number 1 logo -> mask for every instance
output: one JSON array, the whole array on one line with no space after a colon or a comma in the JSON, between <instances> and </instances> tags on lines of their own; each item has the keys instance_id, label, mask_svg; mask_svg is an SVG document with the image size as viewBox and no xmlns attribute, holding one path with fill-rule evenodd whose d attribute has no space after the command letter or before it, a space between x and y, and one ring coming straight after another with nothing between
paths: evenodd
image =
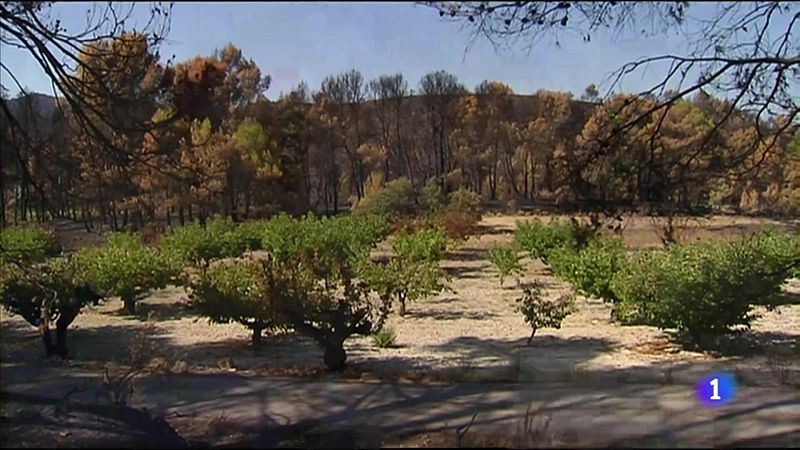
<instances>
[{"instance_id":1,"label":"number 1 logo","mask_svg":"<svg viewBox=\"0 0 800 450\"><path fill-rule=\"evenodd\" d=\"M729 403L734 399L736 392L736 385L735 378L731 375L727 373L714 373L699 380L696 385L696 395L698 400L702 405L713 407Z\"/></svg>"}]
</instances>

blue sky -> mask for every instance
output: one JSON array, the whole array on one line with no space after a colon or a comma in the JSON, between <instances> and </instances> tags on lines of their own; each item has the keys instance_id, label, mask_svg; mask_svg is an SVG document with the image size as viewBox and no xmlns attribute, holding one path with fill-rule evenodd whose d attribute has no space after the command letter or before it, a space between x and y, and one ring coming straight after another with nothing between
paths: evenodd
<instances>
[{"instance_id":1,"label":"blue sky","mask_svg":"<svg viewBox=\"0 0 800 450\"><path fill-rule=\"evenodd\" d=\"M405 75L411 87L415 89L421 76L430 71L442 69L454 73L470 90L484 79L504 81L520 94L532 93L539 89L566 90L579 95L589 83L600 83L606 75L626 62L641 56L677 51L680 40L676 35L650 37L632 36L617 40L601 33L594 35L591 43L585 43L578 37L564 37L559 48L544 41L529 53L520 48L498 53L488 42L480 41L465 53L470 34L458 24L442 20L434 9L410 3L245 3L228 2L202 3L179 2L174 5L171 31L161 53L165 58L175 54L177 61L208 54L230 42L242 49L245 56L253 58L262 70L272 76L272 84L266 95L273 99L303 80L316 90L325 76L353 68L360 70L367 79L400 71ZM30 90L51 93L50 85L33 60L24 51L2 47L2 60ZM53 6L51 17L60 19L71 30L79 30L85 19L87 3L63 3ZM637 91L656 81L659 73L651 71L643 76L635 75L625 79L624 90ZM693 4L689 11L696 15L709 14L714 5ZM18 90L3 72L1 80L14 96ZM137 5L137 13L146 13L148 4Z\"/></svg>"}]
</instances>

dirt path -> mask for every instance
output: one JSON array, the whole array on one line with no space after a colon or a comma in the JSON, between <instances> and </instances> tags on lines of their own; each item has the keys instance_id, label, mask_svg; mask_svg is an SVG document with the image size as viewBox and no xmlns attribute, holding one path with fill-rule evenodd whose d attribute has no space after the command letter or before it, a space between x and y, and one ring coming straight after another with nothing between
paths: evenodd
<instances>
[{"instance_id":1,"label":"dirt path","mask_svg":"<svg viewBox=\"0 0 800 450\"><path fill-rule=\"evenodd\" d=\"M481 444L481 439L492 438L495 445L526 442L512 440L527 434L527 445L599 446L616 445L681 446L729 446L763 444L794 446L800 445L800 391L786 387L740 387L734 402L712 409L699 407L691 386L564 384L481 384L433 385L349 382L333 380L308 381L218 374L144 378L137 382L134 406L147 408L152 414L166 414L170 424L189 441L229 438L243 446L276 446L298 434L328 433L326 445L367 446L388 445L407 442L408 437L425 433L449 440L439 444L454 445L456 429L474 421L462 444ZM70 401L89 403L96 401L99 380L95 374L57 369L2 368L2 391L60 398L75 386L83 387ZM530 425L527 433L520 432L526 418Z\"/></svg>"}]
</instances>

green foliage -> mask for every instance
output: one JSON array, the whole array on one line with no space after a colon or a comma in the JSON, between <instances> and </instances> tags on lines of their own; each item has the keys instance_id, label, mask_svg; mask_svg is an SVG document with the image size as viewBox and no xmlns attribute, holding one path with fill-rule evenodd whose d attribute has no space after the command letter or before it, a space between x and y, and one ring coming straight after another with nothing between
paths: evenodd
<instances>
[{"instance_id":1,"label":"green foliage","mask_svg":"<svg viewBox=\"0 0 800 450\"><path fill-rule=\"evenodd\" d=\"M572 217L568 223L562 223L552 220L546 225L539 220L517 222L517 228L515 234L515 242L532 256L541 259L545 264L549 264L551 252L562 247L576 250L585 248L597 237L596 228L590 224L586 224Z\"/></svg>"},{"instance_id":2,"label":"green foliage","mask_svg":"<svg viewBox=\"0 0 800 450\"><path fill-rule=\"evenodd\" d=\"M396 298L399 303L399 315L404 317L407 302L413 302L439 293L447 289L451 278L447 272L440 268L438 261L434 261L423 259L414 260L401 257L396 257L385 263L365 262L360 269L360 275L364 282L383 299L388 302Z\"/></svg>"},{"instance_id":3,"label":"green foliage","mask_svg":"<svg viewBox=\"0 0 800 450\"><path fill-rule=\"evenodd\" d=\"M204 226L197 222L181 227L171 229L160 238L159 245L161 251L175 259L177 263L184 265L195 265L206 264L211 260L223 258L240 256L251 246L255 245L254 240L247 234L238 229L236 224L227 218L212 218Z\"/></svg>"},{"instance_id":4,"label":"green foliage","mask_svg":"<svg viewBox=\"0 0 800 450\"><path fill-rule=\"evenodd\" d=\"M574 295L571 293L563 295L553 301L546 300L542 297L543 289L541 285L537 283L532 286L523 288L523 296L517 299L517 311L521 313L525 321L532 328L532 332L527 342L529 346L537 330L543 328L553 328L560 329L563 319L575 310L574 303Z\"/></svg>"},{"instance_id":5,"label":"green foliage","mask_svg":"<svg viewBox=\"0 0 800 450\"><path fill-rule=\"evenodd\" d=\"M500 246L492 248L487 251L487 256L490 262L494 265L498 272L501 287L502 286L505 278L510 275L514 275L518 276L522 274L523 270L520 261L520 257L516 247L512 245Z\"/></svg>"},{"instance_id":6,"label":"green foliage","mask_svg":"<svg viewBox=\"0 0 800 450\"><path fill-rule=\"evenodd\" d=\"M438 263L442 258L447 247L447 238L445 234L441 229L431 228L424 228L414 232L396 236L392 243L392 248L397 255L402 259L409 262L428 261Z\"/></svg>"},{"instance_id":7,"label":"green foliage","mask_svg":"<svg viewBox=\"0 0 800 450\"><path fill-rule=\"evenodd\" d=\"M358 266L359 275L371 289L376 292L387 302L395 297L399 303L399 314L404 316L407 301L415 301L436 294L446 289L451 278L439 265L446 249L447 238L441 229L424 228L417 231L396 236L391 244L396 256L384 263L377 263L364 258Z\"/></svg>"},{"instance_id":8,"label":"green foliage","mask_svg":"<svg viewBox=\"0 0 800 450\"><path fill-rule=\"evenodd\" d=\"M293 264L267 264L265 272L268 290L264 298L269 299L277 312L287 326L315 340L322 347L324 364L331 370L343 370L346 360L344 341L353 334L368 335L382 328L385 318L389 311L389 302L384 299L373 301L370 295L370 288L366 283L356 280L354 267L347 258L333 260L301 260Z\"/></svg>"},{"instance_id":9,"label":"green foliage","mask_svg":"<svg viewBox=\"0 0 800 450\"><path fill-rule=\"evenodd\" d=\"M49 264L37 264L29 266L22 266L15 264L0 264L0 295L2 295L3 306L9 311L20 315L33 326L39 326L42 318L41 313L42 305L50 312L49 317L55 316L61 299L68 299L74 295L74 290L77 284L75 278L65 263L51 260ZM42 300L37 302L36 298Z\"/></svg>"},{"instance_id":10,"label":"green foliage","mask_svg":"<svg viewBox=\"0 0 800 450\"><path fill-rule=\"evenodd\" d=\"M310 214L300 219L293 219L285 214L281 214L263 223L260 230L262 248L279 261L286 262L300 257L335 258L342 254L353 260L363 257L388 234L389 224L385 216L369 214L354 216L341 216L319 219Z\"/></svg>"},{"instance_id":11,"label":"green foliage","mask_svg":"<svg viewBox=\"0 0 800 450\"><path fill-rule=\"evenodd\" d=\"M328 233L336 239L342 242L348 248L348 254L356 258L364 256L389 234L389 222L386 216L374 214L365 214L356 216L339 216L332 219L328 219L327 226Z\"/></svg>"},{"instance_id":12,"label":"green foliage","mask_svg":"<svg viewBox=\"0 0 800 450\"><path fill-rule=\"evenodd\" d=\"M391 181L385 184L381 190L375 195L363 198L354 208L353 213L358 215L365 214L373 214L389 216L406 215L413 214L415 207L415 198L413 186L409 179L403 177Z\"/></svg>"},{"instance_id":13,"label":"green foliage","mask_svg":"<svg viewBox=\"0 0 800 450\"><path fill-rule=\"evenodd\" d=\"M515 234L515 242L532 257L541 259L544 263L548 263L550 254L553 250L563 246L574 247L575 245L572 230L570 225L553 222L547 225L538 220L532 220L532 221L518 222Z\"/></svg>"},{"instance_id":14,"label":"green foliage","mask_svg":"<svg viewBox=\"0 0 800 450\"><path fill-rule=\"evenodd\" d=\"M767 264L777 272L785 272L786 278L800 278L800 233L785 231L775 228L769 228L761 232L754 234L750 239L750 244L758 251L764 254L768 262Z\"/></svg>"},{"instance_id":15,"label":"green foliage","mask_svg":"<svg viewBox=\"0 0 800 450\"><path fill-rule=\"evenodd\" d=\"M549 263L555 274L559 277L571 283L578 293L612 302L616 302L618 300L611 287L613 278L624 265L626 261L624 246L620 238L598 238L590 241L587 247L580 250L565 246L552 250L549 255Z\"/></svg>"},{"instance_id":16,"label":"green foliage","mask_svg":"<svg viewBox=\"0 0 800 450\"><path fill-rule=\"evenodd\" d=\"M308 236L305 229L306 220L312 220L313 216L308 219L298 220L292 219L287 213L281 213L262 223L260 231L261 243L261 248L268 253L274 258L281 262L288 261L302 253L309 247L308 240Z\"/></svg>"},{"instance_id":17,"label":"green foliage","mask_svg":"<svg viewBox=\"0 0 800 450\"><path fill-rule=\"evenodd\" d=\"M190 281L190 304L199 314L208 318L212 323L221 323L238 322L253 331L253 342L258 342L264 329L274 328L278 321L269 299L264 298L264 287L262 283L264 269L261 262L237 259L230 261L222 261L212 265L206 270L201 272L196 280Z\"/></svg>"},{"instance_id":18,"label":"green foliage","mask_svg":"<svg viewBox=\"0 0 800 450\"><path fill-rule=\"evenodd\" d=\"M57 247L54 233L50 230L39 226L33 225L29 226L11 227L0 230L0 263L13 261L20 262L42 262L49 256L54 256L57 252Z\"/></svg>"},{"instance_id":19,"label":"green foliage","mask_svg":"<svg viewBox=\"0 0 800 450\"><path fill-rule=\"evenodd\" d=\"M332 370L343 369L346 358L343 343L352 334L371 334L374 329L380 329L389 308L370 300L368 285L355 279L356 269L366 266L368 253L389 231L385 217L372 215L317 218L311 214L296 220L282 214L253 226L249 232L260 235L261 246L269 255L269 259L256 262L233 261L215 263L198 281L191 283L192 302L200 313L214 321L236 321L252 329L254 343L260 339L262 329L283 328L292 329L313 339L323 348L325 364Z\"/></svg>"},{"instance_id":20,"label":"green foliage","mask_svg":"<svg viewBox=\"0 0 800 450\"><path fill-rule=\"evenodd\" d=\"M447 199L443 192L441 184L437 178L431 177L426 181L425 185L421 188L419 197L420 205L423 211L428 212L434 212L442 210L447 205Z\"/></svg>"},{"instance_id":21,"label":"green foliage","mask_svg":"<svg viewBox=\"0 0 800 450\"><path fill-rule=\"evenodd\" d=\"M744 241L729 243L714 242L685 245L678 244L670 246L668 250L643 252L631 261L629 267L614 278L612 287L624 312L640 318L647 323L662 328L674 328L700 346L709 345L708 339L730 333L735 326L748 327L757 316L751 312L753 305L762 305L771 308L776 306L783 282L788 278L788 268L800 258L797 243L787 236L783 239L778 233L770 231L755 235Z\"/></svg>"},{"instance_id":22,"label":"green foliage","mask_svg":"<svg viewBox=\"0 0 800 450\"><path fill-rule=\"evenodd\" d=\"M394 330L390 328L385 328L378 331L372 335L372 340L374 345L379 348L389 348L395 346L396 334Z\"/></svg>"},{"instance_id":23,"label":"green foliage","mask_svg":"<svg viewBox=\"0 0 800 450\"><path fill-rule=\"evenodd\" d=\"M75 275L71 261L64 259L51 259L48 263L26 266L15 263L0 264L0 300L5 309L24 318L28 323L39 328L47 354L57 354L63 357L67 357L66 336L68 327L84 306L96 303L102 298ZM54 322L56 326L56 339L54 343L50 333L50 327Z\"/></svg>"},{"instance_id":24,"label":"green foliage","mask_svg":"<svg viewBox=\"0 0 800 450\"><path fill-rule=\"evenodd\" d=\"M145 245L140 235L131 233L117 232L112 232L105 235L106 243L108 247L124 249L139 249Z\"/></svg>"},{"instance_id":25,"label":"green foliage","mask_svg":"<svg viewBox=\"0 0 800 450\"><path fill-rule=\"evenodd\" d=\"M175 260L150 247L146 246L137 235L122 233L111 233L108 237L106 246L97 248L86 247L79 250L75 257L74 262L77 272L93 287L108 295L122 297L127 313L134 313L136 297L152 289L162 288L176 276L180 269Z\"/></svg>"},{"instance_id":26,"label":"green foliage","mask_svg":"<svg viewBox=\"0 0 800 450\"><path fill-rule=\"evenodd\" d=\"M264 227L264 221L255 220L251 220L239 224L235 231L238 234L237 241L242 243L247 250L260 250L262 245L262 231Z\"/></svg>"},{"instance_id":27,"label":"green foliage","mask_svg":"<svg viewBox=\"0 0 800 450\"><path fill-rule=\"evenodd\" d=\"M482 211L482 202L480 196L476 193L464 188L459 188L459 189L449 194L447 208L449 210L468 214L479 219L480 219Z\"/></svg>"}]
</instances>

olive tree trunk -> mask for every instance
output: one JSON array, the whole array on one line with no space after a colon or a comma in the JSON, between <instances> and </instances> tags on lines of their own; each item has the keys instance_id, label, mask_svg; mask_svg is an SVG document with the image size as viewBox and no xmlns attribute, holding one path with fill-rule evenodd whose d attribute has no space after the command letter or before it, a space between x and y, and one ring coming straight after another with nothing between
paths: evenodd
<instances>
[{"instance_id":1,"label":"olive tree trunk","mask_svg":"<svg viewBox=\"0 0 800 450\"><path fill-rule=\"evenodd\" d=\"M136 300L134 295L122 295L123 307L123 311L128 314L132 315L136 315Z\"/></svg>"}]
</instances>

